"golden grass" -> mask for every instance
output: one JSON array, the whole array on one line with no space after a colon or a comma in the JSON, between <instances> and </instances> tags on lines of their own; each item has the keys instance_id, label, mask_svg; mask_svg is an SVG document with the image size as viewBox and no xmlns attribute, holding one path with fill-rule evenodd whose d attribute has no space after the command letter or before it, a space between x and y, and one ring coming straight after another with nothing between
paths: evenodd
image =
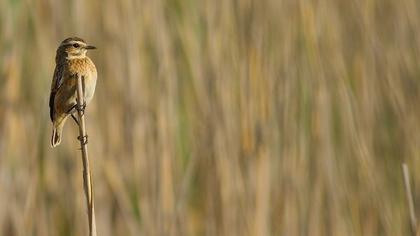
<instances>
[{"instance_id":1,"label":"golden grass","mask_svg":"<svg viewBox=\"0 0 420 236\"><path fill-rule=\"evenodd\" d=\"M415 0L372 0L368 1L300 0L225 1L221 0L186 1L177 0L59 1L0 0L0 235L84 235L87 231L80 161L77 157L77 127L70 122L66 125L62 144L56 149L49 148L50 125L47 102L54 65L55 48L65 37L76 35L99 47L91 56L98 68L98 82L96 96L86 113L95 183L97 235L408 235L410 228L400 165L403 158L411 168L414 202L419 202L420 174L417 170L420 164L420 4Z\"/></svg>"}]
</instances>

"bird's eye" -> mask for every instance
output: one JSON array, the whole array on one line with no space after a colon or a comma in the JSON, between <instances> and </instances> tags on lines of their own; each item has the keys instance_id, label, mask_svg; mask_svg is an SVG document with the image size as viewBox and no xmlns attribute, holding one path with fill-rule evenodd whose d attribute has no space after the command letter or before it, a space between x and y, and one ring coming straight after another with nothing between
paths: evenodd
<instances>
[{"instance_id":1,"label":"bird's eye","mask_svg":"<svg viewBox=\"0 0 420 236\"><path fill-rule=\"evenodd\" d=\"M72 45L74 46L72 47L78 48L80 45L78 43L76 43Z\"/></svg>"}]
</instances>

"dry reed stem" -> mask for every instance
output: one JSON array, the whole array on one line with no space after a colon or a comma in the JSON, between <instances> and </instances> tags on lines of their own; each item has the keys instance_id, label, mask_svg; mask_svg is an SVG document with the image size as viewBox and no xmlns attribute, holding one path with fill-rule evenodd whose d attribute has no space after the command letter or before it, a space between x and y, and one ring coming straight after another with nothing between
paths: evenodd
<instances>
[{"instance_id":1,"label":"dry reed stem","mask_svg":"<svg viewBox=\"0 0 420 236\"><path fill-rule=\"evenodd\" d=\"M93 189L93 185L91 177L91 172L89 164L88 154L87 147L87 134L85 126L84 113L81 109L76 109L78 110L79 124L79 134L81 138L79 138L81 147L83 167L83 171L84 191L86 196L88 212L89 230L89 236L97 236L96 229L95 214L94 210ZM83 95L82 82L81 76L79 74L77 84L77 102L78 107L82 107L84 103Z\"/></svg>"},{"instance_id":2,"label":"dry reed stem","mask_svg":"<svg viewBox=\"0 0 420 236\"><path fill-rule=\"evenodd\" d=\"M409 172L408 167L406 163L402 163L402 167L404 182L405 189L407 200L407 204L409 208L410 219L412 234L415 235L416 235L417 227L417 223L415 211L414 207L414 203L411 189L409 176Z\"/></svg>"}]
</instances>

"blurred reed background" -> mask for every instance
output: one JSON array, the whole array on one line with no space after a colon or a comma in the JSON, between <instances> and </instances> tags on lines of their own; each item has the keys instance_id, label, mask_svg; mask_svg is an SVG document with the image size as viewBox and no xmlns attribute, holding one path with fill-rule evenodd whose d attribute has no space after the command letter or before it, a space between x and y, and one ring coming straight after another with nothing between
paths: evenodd
<instances>
[{"instance_id":1,"label":"blurred reed background","mask_svg":"<svg viewBox=\"0 0 420 236\"><path fill-rule=\"evenodd\" d=\"M56 47L68 36L80 36L99 48L89 54L97 65L99 76L96 95L87 112L90 157L93 171L98 233L102 236L121 235L408 235L410 229L400 166L404 159L410 166L418 213L420 209L420 79L420 4L417 0L358 0L354 1L326 0L201 0L94 0L90 1L16 0L0 0L0 235L85 235L87 231L86 208L82 185L82 168L75 123L67 122L63 142L57 149L50 148L51 125L48 114L48 100Z\"/></svg>"}]
</instances>

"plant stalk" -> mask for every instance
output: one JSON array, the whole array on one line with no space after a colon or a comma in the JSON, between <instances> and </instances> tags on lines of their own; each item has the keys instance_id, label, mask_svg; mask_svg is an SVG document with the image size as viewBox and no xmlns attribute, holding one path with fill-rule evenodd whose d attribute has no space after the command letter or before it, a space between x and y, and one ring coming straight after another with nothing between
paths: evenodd
<instances>
[{"instance_id":1,"label":"plant stalk","mask_svg":"<svg viewBox=\"0 0 420 236\"><path fill-rule=\"evenodd\" d=\"M93 185L91 177L91 170L89 164L88 152L87 145L87 134L85 125L84 112L81 108L84 103L84 99L82 85L82 76L78 75L77 82L77 105L80 109L77 109L78 113L79 123L79 137L81 149L83 166L83 176L84 190L87 202L88 213L89 229L89 236L97 236L96 229L96 224L94 207L93 190Z\"/></svg>"},{"instance_id":2,"label":"plant stalk","mask_svg":"<svg viewBox=\"0 0 420 236\"><path fill-rule=\"evenodd\" d=\"M409 173L408 167L406 163L402 163L402 167L404 183L406 195L407 204L409 209L410 219L411 228L413 236L414 235L416 235L417 227L417 221L415 211L413 198L411 188L410 182Z\"/></svg>"}]
</instances>

